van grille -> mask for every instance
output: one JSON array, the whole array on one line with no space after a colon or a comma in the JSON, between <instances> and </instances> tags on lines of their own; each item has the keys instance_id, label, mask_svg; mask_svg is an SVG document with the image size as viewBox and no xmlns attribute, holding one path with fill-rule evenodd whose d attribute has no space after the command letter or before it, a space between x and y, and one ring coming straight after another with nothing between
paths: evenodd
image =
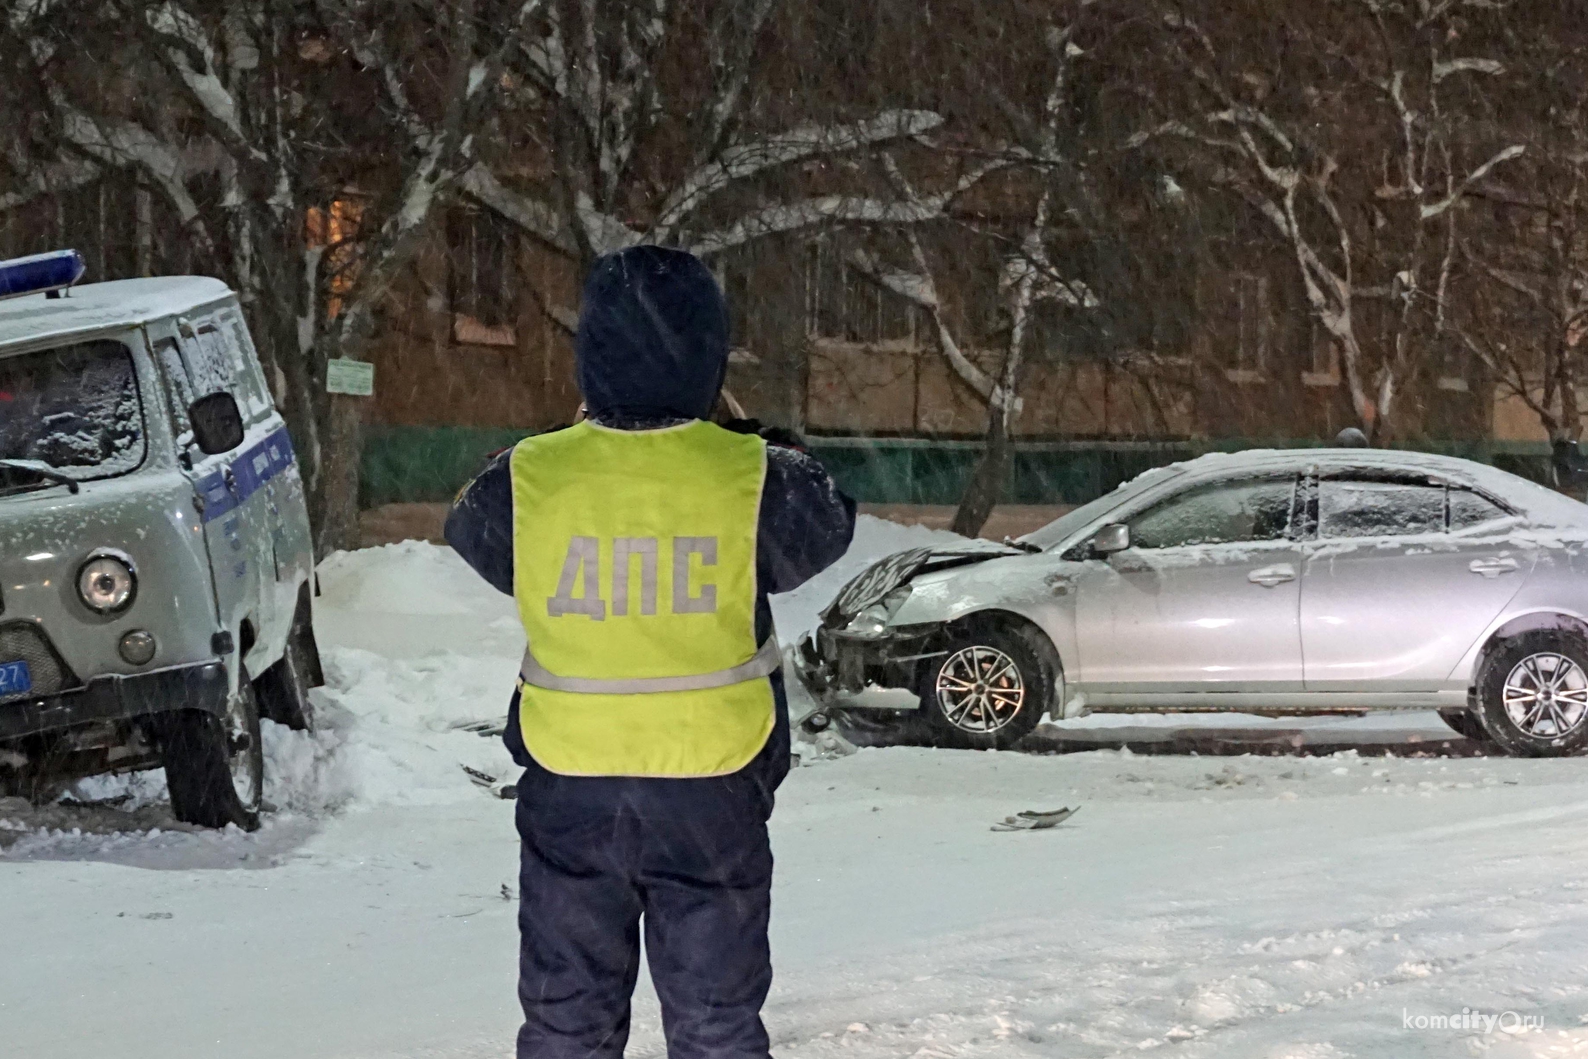
<instances>
[{"instance_id":1,"label":"van grille","mask_svg":"<svg viewBox=\"0 0 1588 1059\"><path fill-rule=\"evenodd\" d=\"M0 702L22 699L38 698L55 694L75 684L75 679L60 658L40 627L31 622L19 621L0 624L0 663L21 660L27 663L32 678L32 690L23 694L0 697Z\"/></svg>"}]
</instances>

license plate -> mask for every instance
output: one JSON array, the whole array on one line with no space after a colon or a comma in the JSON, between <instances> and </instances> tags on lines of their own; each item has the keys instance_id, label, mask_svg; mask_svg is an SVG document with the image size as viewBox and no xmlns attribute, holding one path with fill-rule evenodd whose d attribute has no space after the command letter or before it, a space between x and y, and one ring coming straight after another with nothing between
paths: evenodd
<instances>
[{"instance_id":1,"label":"license plate","mask_svg":"<svg viewBox=\"0 0 1588 1059\"><path fill-rule=\"evenodd\" d=\"M32 689L31 673L26 662L20 660L0 664L0 697L7 697L25 693Z\"/></svg>"}]
</instances>

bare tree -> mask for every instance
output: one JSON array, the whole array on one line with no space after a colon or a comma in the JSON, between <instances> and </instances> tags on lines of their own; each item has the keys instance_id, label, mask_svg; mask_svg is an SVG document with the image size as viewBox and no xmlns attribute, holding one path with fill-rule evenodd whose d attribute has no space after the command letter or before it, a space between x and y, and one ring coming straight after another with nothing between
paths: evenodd
<instances>
[{"instance_id":1,"label":"bare tree","mask_svg":"<svg viewBox=\"0 0 1588 1059\"><path fill-rule=\"evenodd\" d=\"M801 178L802 170L841 158L863 159L878 148L922 137L943 125L934 111L904 106L841 105L818 117L797 98L791 105L772 97L766 69L819 58L777 54L782 41L771 27L777 0L723 0L686 6L663 0L609 6L588 0L549 0L537 34L515 53L511 72L521 87L514 100L529 142L478 163L462 178L465 191L581 270L597 255L641 242L681 246L707 258L767 237L843 222L875 224L906 223L940 215L953 189L934 199L904 202L846 183ZM548 309L565 327L573 321L568 306ZM709 76L691 81L677 72L703 66ZM528 168L540 171L530 180L514 175Z\"/></svg>"},{"instance_id":2,"label":"bare tree","mask_svg":"<svg viewBox=\"0 0 1588 1059\"><path fill-rule=\"evenodd\" d=\"M1536 417L1551 442L1576 441L1583 431L1581 392L1588 367L1588 86L1588 63L1568 27L1545 24L1523 42L1524 90L1517 95L1517 123L1534 127L1527 154L1504 179L1492 178L1474 186L1469 193L1470 232L1464 236L1455 289L1459 292L1458 311L1452 314L1450 330L1462 347L1486 368L1499 392L1523 403Z\"/></svg>"},{"instance_id":3,"label":"bare tree","mask_svg":"<svg viewBox=\"0 0 1588 1059\"><path fill-rule=\"evenodd\" d=\"M1370 436L1381 439L1393 434L1401 386L1415 376L1444 331L1450 310L1450 282L1459 255L1461 203L1466 195L1523 154L1525 147L1485 120L1482 85L1503 80L1507 68L1485 50L1507 17L1506 4L1418 0L1335 0L1303 9L1265 10L1261 22L1190 1L1166 5L1166 41L1187 85L1186 100L1160 100L1174 115L1137 143L1169 136L1195 148L1201 170L1214 186L1232 191L1259 213L1291 253L1310 311L1334 343L1356 416Z\"/></svg>"},{"instance_id":4,"label":"bare tree","mask_svg":"<svg viewBox=\"0 0 1588 1059\"><path fill-rule=\"evenodd\" d=\"M239 292L296 438L321 550L349 545L355 538L360 415L352 400L325 393L326 363L336 357L359 358L369 346L379 306L396 277L412 258L435 206L472 164L478 137L494 114L508 60L542 0L411 0L396 8L368 0L318 0L308 5L270 0L110 0L93 8L32 0L12 6L4 31L26 67L18 74L43 87L43 101L29 117L41 132L27 145L40 188L100 169L131 169L161 197L206 268L224 275ZM333 247L309 237L309 218L345 197L357 200L357 223L344 226ZM90 39L104 45L105 64L85 64L78 59Z\"/></svg>"},{"instance_id":5,"label":"bare tree","mask_svg":"<svg viewBox=\"0 0 1588 1059\"><path fill-rule=\"evenodd\" d=\"M937 274L940 264L922 243L923 223L892 229L899 250L891 257L885 253L857 252L853 262L875 283L915 306L931 323L938 349L955 375L987 408L986 442L955 513L951 529L968 537L978 534L1001 497L1013 461L1012 434L1023 404L1019 393L1032 343L1035 315L1046 305L1083 309L1096 308L1097 300L1085 281L1063 274L1053 261L1049 248L1060 231L1074 231L1068 204L1059 197L1057 173L1072 171L1078 160L1065 152L1060 141L1069 130L1073 63L1083 52L1075 41L1079 22L1046 26L1045 43L1051 78L1034 104L998 93L995 103L1012 135L1005 141L978 145L978 163L962 176L953 194L957 196L995 172L1004 172L1012 185L1005 192L1025 206L1019 221L972 234L995 239L1002 248L997 297L1003 318L996 367L986 371L968 354L972 344L988 336L970 334L948 314ZM886 159L889 179L899 200L922 205L922 221L939 219L943 198L920 192L891 157Z\"/></svg>"},{"instance_id":6,"label":"bare tree","mask_svg":"<svg viewBox=\"0 0 1588 1059\"><path fill-rule=\"evenodd\" d=\"M875 283L918 308L930 320L938 348L956 377L986 405L988 418L985 447L969 479L950 528L965 536L976 536L1001 498L1012 461L1012 432L1023 405L1019 392L1031 339L1033 316L1044 303L1075 307L1095 307L1095 298L1083 282L1060 277L1049 259L1046 242L1053 236L1055 207L1050 187L1040 190L1032 215L1004 256L998 286L1000 305L1007 318L995 370L984 370L969 354L973 336L967 336L948 314L931 256L923 245L922 233L915 226L898 232L909 263L897 266L873 253L857 250L852 262Z\"/></svg>"}]
</instances>

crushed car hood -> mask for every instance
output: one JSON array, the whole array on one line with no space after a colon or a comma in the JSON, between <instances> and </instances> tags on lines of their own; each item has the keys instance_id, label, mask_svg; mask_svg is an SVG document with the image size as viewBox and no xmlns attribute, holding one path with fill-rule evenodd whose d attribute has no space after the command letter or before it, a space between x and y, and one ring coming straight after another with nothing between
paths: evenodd
<instances>
[{"instance_id":1,"label":"crushed car hood","mask_svg":"<svg viewBox=\"0 0 1588 1059\"><path fill-rule=\"evenodd\" d=\"M844 586L822 614L822 626L831 629L844 628L858 614L919 574L983 562L997 558L1023 554L1022 549L990 542L979 542L948 548L917 548L892 554L876 562Z\"/></svg>"}]
</instances>

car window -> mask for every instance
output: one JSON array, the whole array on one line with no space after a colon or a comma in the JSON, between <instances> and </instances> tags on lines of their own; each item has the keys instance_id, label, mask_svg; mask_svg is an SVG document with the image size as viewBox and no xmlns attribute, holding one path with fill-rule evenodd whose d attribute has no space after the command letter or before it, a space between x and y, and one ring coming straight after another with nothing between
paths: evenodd
<instances>
[{"instance_id":1,"label":"car window","mask_svg":"<svg viewBox=\"0 0 1588 1059\"><path fill-rule=\"evenodd\" d=\"M1130 520L1131 542L1134 548L1153 549L1183 546L1282 540L1288 532L1295 480L1287 478L1211 483L1186 490Z\"/></svg>"},{"instance_id":2,"label":"car window","mask_svg":"<svg viewBox=\"0 0 1588 1059\"><path fill-rule=\"evenodd\" d=\"M1325 479L1319 483L1319 537L1325 539L1356 538L1442 533L1445 528L1445 488L1441 485L1396 482Z\"/></svg>"},{"instance_id":3,"label":"car window","mask_svg":"<svg viewBox=\"0 0 1588 1059\"><path fill-rule=\"evenodd\" d=\"M1055 546L1076 532L1083 529L1109 512L1130 502L1149 489L1184 472L1176 468L1157 468L1147 472L1109 492L1063 515L1057 520L1019 539L1044 549Z\"/></svg>"},{"instance_id":4,"label":"car window","mask_svg":"<svg viewBox=\"0 0 1588 1059\"><path fill-rule=\"evenodd\" d=\"M154 343L154 355L164 381L171 408L173 431L178 437L192 430L187 413L195 398L176 340L172 338L162 338Z\"/></svg>"},{"instance_id":5,"label":"car window","mask_svg":"<svg viewBox=\"0 0 1588 1059\"><path fill-rule=\"evenodd\" d=\"M1449 526L1452 531L1468 529L1508 517L1510 513L1486 497L1468 490L1452 488L1449 493Z\"/></svg>"},{"instance_id":6,"label":"car window","mask_svg":"<svg viewBox=\"0 0 1588 1059\"><path fill-rule=\"evenodd\" d=\"M185 343L190 376L196 395L203 396L223 391L234 393L237 368L236 358L218 329L209 323L198 327L194 338Z\"/></svg>"},{"instance_id":7,"label":"car window","mask_svg":"<svg viewBox=\"0 0 1588 1059\"><path fill-rule=\"evenodd\" d=\"M82 479L114 476L135 470L145 459L146 445L142 405L132 352L120 341L100 340L0 358L0 460L39 462ZM38 477L13 466L0 475L0 492L35 486Z\"/></svg>"},{"instance_id":8,"label":"car window","mask_svg":"<svg viewBox=\"0 0 1588 1059\"><path fill-rule=\"evenodd\" d=\"M223 346L233 365L232 396L237 398L237 406L242 410L244 423L256 423L268 417L275 409L251 338L241 315L229 309L217 315L213 321L200 324L198 332L202 335L207 328L215 329L215 340Z\"/></svg>"}]
</instances>

